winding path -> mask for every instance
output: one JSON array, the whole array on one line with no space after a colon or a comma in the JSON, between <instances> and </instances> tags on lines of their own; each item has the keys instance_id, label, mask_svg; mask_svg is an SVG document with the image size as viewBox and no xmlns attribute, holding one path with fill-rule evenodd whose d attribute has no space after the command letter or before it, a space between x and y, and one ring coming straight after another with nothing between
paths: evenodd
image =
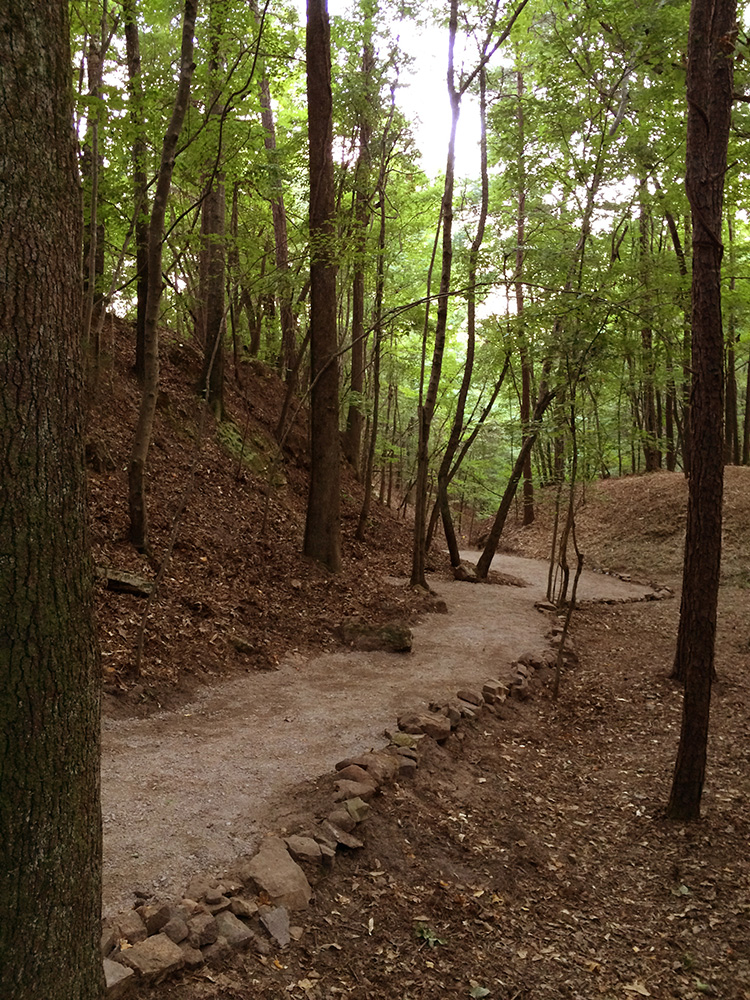
<instances>
[{"instance_id":1,"label":"winding path","mask_svg":"<svg viewBox=\"0 0 750 1000\"><path fill-rule=\"evenodd\" d=\"M549 621L533 605L545 597L547 563L502 555L494 560L492 568L524 579L528 587L492 586L432 581L432 586L448 603L448 615L434 614L414 628L414 651L409 655L344 651L309 659L288 657L274 674L255 674L213 687L191 706L145 719L103 720L102 791L104 826L104 911L109 914L131 906L135 887L169 896L179 894L195 872L220 870L240 855L254 851L263 833L294 815L296 800L290 790L331 770L338 759L384 745L383 732L403 709L424 707L432 700L454 696L457 689L506 673L509 662L542 642ZM649 588L584 571L579 587L579 599L644 598Z\"/></svg>"}]
</instances>

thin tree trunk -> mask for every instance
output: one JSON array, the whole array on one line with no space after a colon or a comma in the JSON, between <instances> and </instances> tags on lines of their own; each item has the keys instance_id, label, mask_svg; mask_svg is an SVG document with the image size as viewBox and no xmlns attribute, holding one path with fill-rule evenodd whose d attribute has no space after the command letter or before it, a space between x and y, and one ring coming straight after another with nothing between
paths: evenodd
<instances>
[{"instance_id":1,"label":"thin tree trunk","mask_svg":"<svg viewBox=\"0 0 750 1000\"><path fill-rule=\"evenodd\" d=\"M216 144L209 167L209 177L203 197L201 235L202 240L198 315L201 321L200 339L204 348L204 363L198 387L200 393L207 392L207 401L217 421L222 419L224 383L225 277L226 244L225 239L226 215L225 174L222 165L221 131L225 110L221 102L221 72L222 64L221 45L227 18L227 0L210 0L209 23L210 58L209 63L210 91L209 133Z\"/></svg>"},{"instance_id":2,"label":"thin tree trunk","mask_svg":"<svg viewBox=\"0 0 750 1000\"><path fill-rule=\"evenodd\" d=\"M363 418L364 365L366 343L364 317L365 309L365 272L367 237L370 215L370 180L371 162L370 145L372 133L372 79L374 67L374 50L371 40L366 40L363 48L362 63L362 77L365 94L364 109L360 112L359 133L359 153L355 170L354 251L355 255L352 292L351 387L353 399L348 409L346 430L343 443L345 455L355 472L357 478L361 478L361 457ZM371 25L371 19L366 18L366 24Z\"/></svg>"},{"instance_id":3,"label":"thin tree trunk","mask_svg":"<svg viewBox=\"0 0 750 1000\"><path fill-rule=\"evenodd\" d=\"M498 544L520 480L522 476L525 461L532 448L540 429L539 424L546 410L555 397L555 392L547 389L545 380L541 381L539 395L533 415L534 426L530 427L530 432L525 438L514 465L511 476L503 496L485 547L477 564L476 575L479 580L486 580L493 559L496 553Z\"/></svg>"},{"instance_id":4,"label":"thin tree trunk","mask_svg":"<svg viewBox=\"0 0 750 1000\"><path fill-rule=\"evenodd\" d=\"M159 384L159 342L158 325L162 288L162 258L164 225L177 144L187 109L193 70L193 43L198 0L185 0L183 21L179 84L170 122L164 137L149 228L149 278L145 328L144 356L145 370L143 390L128 472L130 527L129 536L133 545L140 550L148 551L148 517L145 488L146 463L150 446Z\"/></svg>"},{"instance_id":5,"label":"thin tree trunk","mask_svg":"<svg viewBox=\"0 0 750 1000\"><path fill-rule=\"evenodd\" d=\"M332 108L330 31L326 0L308 0L306 41L309 149L310 153L310 268L311 294L310 322L311 332L311 470L304 544L304 554L337 573L341 567L340 506L340 452L338 418L339 412L336 307L336 270L334 240L334 218L335 210L332 144Z\"/></svg>"},{"instance_id":6,"label":"thin tree trunk","mask_svg":"<svg viewBox=\"0 0 750 1000\"><path fill-rule=\"evenodd\" d=\"M437 498L452 566L457 567L460 563L460 554L452 519L448 496L449 472L463 432L466 403L473 373L476 338L476 285L480 250L483 242L488 211L489 193L486 122L486 71L484 66L479 73L480 93L480 155L481 201L476 233L469 251L467 310L467 344L462 380L456 403L456 409L449 437L438 472L437 483Z\"/></svg>"},{"instance_id":7,"label":"thin tree trunk","mask_svg":"<svg viewBox=\"0 0 750 1000\"><path fill-rule=\"evenodd\" d=\"M723 337L721 311L722 208L733 90L732 42L727 45L735 26L736 0L692 0L690 20L687 79L688 122L687 127L686 188L691 207L693 238L692 316L692 357L691 456L683 583L674 675L684 682L685 690L680 741L667 813L670 818L680 821L698 820L705 775L720 571L723 479Z\"/></svg>"},{"instance_id":8,"label":"thin tree trunk","mask_svg":"<svg viewBox=\"0 0 750 1000\"><path fill-rule=\"evenodd\" d=\"M134 371L139 383L143 382L145 374L145 316L148 285L148 231L149 221L147 162L147 148L145 132L139 34L137 20L137 0L123 0L123 12L128 70L129 114L133 134L132 151L134 204L136 213L135 234L137 288L135 360Z\"/></svg>"}]
</instances>

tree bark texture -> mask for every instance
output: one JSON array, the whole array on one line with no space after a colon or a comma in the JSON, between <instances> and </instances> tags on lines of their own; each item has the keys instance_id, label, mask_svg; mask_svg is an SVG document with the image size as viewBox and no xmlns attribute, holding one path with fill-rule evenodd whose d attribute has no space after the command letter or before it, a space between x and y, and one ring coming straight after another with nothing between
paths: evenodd
<instances>
[{"instance_id":1,"label":"tree bark texture","mask_svg":"<svg viewBox=\"0 0 750 1000\"><path fill-rule=\"evenodd\" d=\"M148 233L149 225L147 163L147 148L145 132L139 32L137 21L137 0L123 0L123 11L128 73L129 114L133 133L132 153L134 208L136 215L135 228L137 309L136 316L135 373L139 382L143 381L145 373L145 317L148 283Z\"/></svg>"},{"instance_id":2,"label":"tree bark texture","mask_svg":"<svg viewBox=\"0 0 750 1000\"><path fill-rule=\"evenodd\" d=\"M84 479L81 326L81 200L75 160L67 0L5 0L0 9L0 269L4 282L0 303L0 724L0 997L16 1000L97 1000L104 994L100 951L101 827L99 792L99 666L93 625Z\"/></svg>"},{"instance_id":3,"label":"tree bark texture","mask_svg":"<svg viewBox=\"0 0 750 1000\"><path fill-rule=\"evenodd\" d=\"M362 437L364 425L363 404L366 338L365 331L365 283L367 236L370 220L370 192L372 117L372 78L374 66L374 49L370 40L364 43L362 61L362 75L365 97L359 119L359 151L355 174L354 215L354 239L355 257L352 287L352 338L351 361L351 387L353 399L348 409L346 430L344 438L344 452L358 479L362 478L361 459Z\"/></svg>"},{"instance_id":4,"label":"tree bark texture","mask_svg":"<svg viewBox=\"0 0 750 1000\"><path fill-rule=\"evenodd\" d=\"M177 144L187 109L194 66L193 59L194 32L198 0L185 0L183 22L179 83L172 114L164 139L149 228L148 290L145 322L143 390L128 472L129 491L130 539L135 547L144 551L148 546L148 520L145 482L146 464L150 446L159 385L159 347L158 324L162 290L162 258L164 225Z\"/></svg>"},{"instance_id":5,"label":"tree bark texture","mask_svg":"<svg viewBox=\"0 0 750 1000\"><path fill-rule=\"evenodd\" d=\"M211 0L209 18L209 45L210 105L209 118L213 126L210 130L212 143L211 156L206 166L208 175L202 207L200 284L198 313L201 323L200 338L205 349L199 392L204 395L218 421L222 419L224 403L225 331L226 210L225 173L223 168L222 127L225 109L221 102L222 41L227 19L226 0Z\"/></svg>"},{"instance_id":6,"label":"tree bark texture","mask_svg":"<svg viewBox=\"0 0 750 1000\"><path fill-rule=\"evenodd\" d=\"M332 109L330 31L326 0L308 0L306 41L309 151L310 171L310 316L311 338L311 468L304 545L304 554L337 573L341 567L340 508L340 459L336 300L336 272L334 238L335 205L332 145Z\"/></svg>"},{"instance_id":7,"label":"tree bark texture","mask_svg":"<svg viewBox=\"0 0 750 1000\"><path fill-rule=\"evenodd\" d=\"M692 359L693 379L690 427L691 452L688 505L682 597L674 673L685 685L681 735L667 814L680 821L698 820L705 774L720 568L723 477L723 337L721 311L722 210L733 87L732 61L734 50L736 0L694 0L691 7L687 79L688 108L686 186L691 207L693 240L692 315Z\"/></svg>"}]
</instances>

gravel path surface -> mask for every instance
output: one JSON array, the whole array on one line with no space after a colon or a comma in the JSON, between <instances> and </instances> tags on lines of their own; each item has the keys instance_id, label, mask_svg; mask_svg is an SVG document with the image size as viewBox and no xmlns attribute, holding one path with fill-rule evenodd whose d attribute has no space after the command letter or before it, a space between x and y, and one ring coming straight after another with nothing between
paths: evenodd
<instances>
[{"instance_id":1,"label":"gravel path surface","mask_svg":"<svg viewBox=\"0 0 750 1000\"><path fill-rule=\"evenodd\" d=\"M277 673L257 673L213 688L191 705L145 719L103 720L102 791L104 826L104 912L109 914L133 905L133 889L157 891L164 896L178 895L195 872L221 870L240 855L253 851L264 833L289 821L300 801L298 786L330 771L340 758L384 745L383 729L393 727L399 711L426 706L431 700L453 696L459 687L481 684L487 677L504 675L511 660L542 643L549 619L534 608L534 602L545 598L547 563L504 555L496 557L492 568L524 579L527 588L430 581L449 606L448 615L434 614L415 627L412 654L341 652L307 660L298 655L286 659ZM644 597L649 588L584 571L579 588L580 600ZM476 560L477 553L464 553L465 558Z\"/></svg>"}]
</instances>

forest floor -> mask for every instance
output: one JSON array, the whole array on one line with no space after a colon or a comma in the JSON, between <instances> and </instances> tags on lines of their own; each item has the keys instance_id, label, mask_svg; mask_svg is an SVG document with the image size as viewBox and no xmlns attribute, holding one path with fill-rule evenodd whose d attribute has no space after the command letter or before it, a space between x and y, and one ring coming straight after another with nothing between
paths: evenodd
<instances>
[{"instance_id":1,"label":"forest floor","mask_svg":"<svg viewBox=\"0 0 750 1000\"><path fill-rule=\"evenodd\" d=\"M581 607L572 623L581 663L565 673L558 702L541 686L530 701L464 726L442 746L423 740L416 777L379 797L363 827L364 848L343 856L315 885L315 903L303 916L302 941L270 958L246 955L225 969L199 972L158 987L163 1000L280 1000L335 1000L428 1000L434 997L549 998L750 998L750 679L750 592L747 588L750 544L750 469L727 469L724 564L709 761L702 823L684 827L663 820L679 730L681 697L669 679L679 600ZM336 627L345 613L379 621L425 615L431 603L386 579L406 572L410 542L403 522L384 507L375 507L368 543L353 543L357 484L345 486L345 572L334 580L299 558L304 485L303 432L288 447L281 481L270 491L271 473L242 468L207 432L193 492L162 592L149 611L146 653L138 676L134 669L134 640L144 601L98 590L109 723L182 709L202 691L274 668L285 654L311 655L337 647ZM682 476L663 473L590 485L578 514L579 541L588 566L631 573L634 580L678 586L686 490ZM150 575L150 566L127 546L125 468L136 389L121 371L104 384L107 400L96 421L98 449L115 467L91 474L96 561ZM177 339L168 347L152 471L151 503L156 547L164 547L200 434L198 412L185 389L195 365ZM263 460L263 427L272 423L279 396L271 375L256 367L252 381L252 412L234 394L229 400L240 435L246 425ZM527 530L510 524L503 543L514 555L547 556L551 513L541 503L538 524ZM231 637L241 636L251 651L239 653ZM493 618L486 626L500 634L507 623ZM480 588L451 584L472 595Z\"/></svg>"}]
</instances>

